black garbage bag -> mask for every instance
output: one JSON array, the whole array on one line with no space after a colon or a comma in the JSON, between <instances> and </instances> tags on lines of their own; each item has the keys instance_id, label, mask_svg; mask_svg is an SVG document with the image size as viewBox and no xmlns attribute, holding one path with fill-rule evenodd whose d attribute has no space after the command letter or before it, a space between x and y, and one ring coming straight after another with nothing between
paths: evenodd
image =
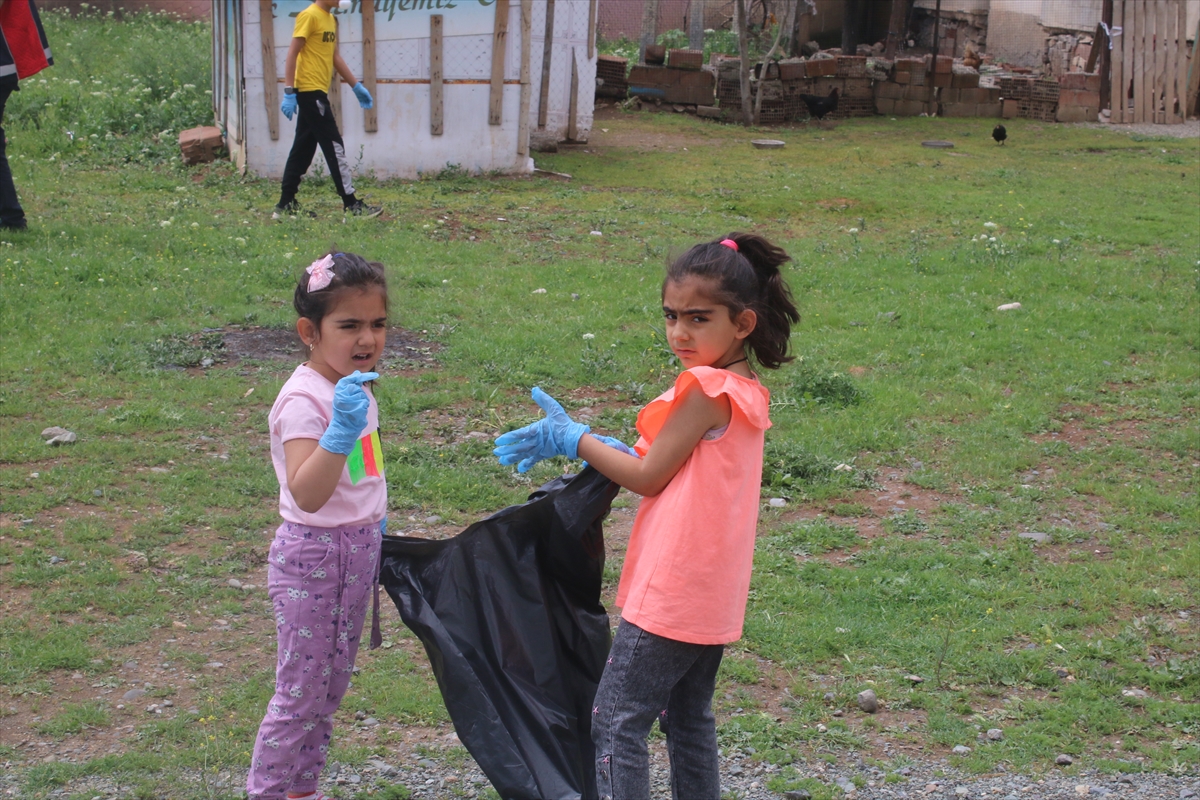
<instances>
[{"instance_id":1,"label":"black garbage bag","mask_svg":"<svg viewBox=\"0 0 1200 800\"><path fill-rule=\"evenodd\" d=\"M527 503L502 510L451 539L438 541L407 537L384 537L380 581L397 606L404 623L422 640L458 736L504 800L595 799L594 750L590 734L592 704L611 643L607 613L600 600L604 555L602 523L620 487L590 467L578 475L558 478L534 492Z\"/></svg>"}]
</instances>

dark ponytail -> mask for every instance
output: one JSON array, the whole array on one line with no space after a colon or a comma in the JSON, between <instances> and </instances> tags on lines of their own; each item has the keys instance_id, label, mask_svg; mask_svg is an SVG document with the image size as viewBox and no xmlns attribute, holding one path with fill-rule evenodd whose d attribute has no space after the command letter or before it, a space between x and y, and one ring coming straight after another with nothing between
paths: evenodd
<instances>
[{"instance_id":1,"label":"dark ponytail","mask_svg":"<svg viewBox=\"0 0 1200 800\"><path fill-rule=\"evenodd\" d=\"M735 232L713 242L697 244L669 265L664 285L693 275L713 282L713 300L729 309L731 318L748 309L757 314L757 325L745 342L757 362L767 369L776 369L794 358L788 355L791 326L799 322L800 316L779 267L791 259L784 250L755 234ZM721 242L733 241L737 246L736 250Z\"/></svg>"},{"instance_id":2,"label":"dark ponytail","mask_svg":"<svg viewBox=\"0 0 1200 800\"><path fill-rule=\"evenodd\" d=\"M307 271L301 273L294 294L293 304L298 316L309 319L319 329L322 321L342 292L347 289L366 289L373 286L378 287L383 294L385 311L388 304L385 268L381 263L369 261L357 254L337 251L332 247L329 253L333 260L332 280L325 288L309 292L308 288L310 277Z\"/></svg>"}]
</instances>

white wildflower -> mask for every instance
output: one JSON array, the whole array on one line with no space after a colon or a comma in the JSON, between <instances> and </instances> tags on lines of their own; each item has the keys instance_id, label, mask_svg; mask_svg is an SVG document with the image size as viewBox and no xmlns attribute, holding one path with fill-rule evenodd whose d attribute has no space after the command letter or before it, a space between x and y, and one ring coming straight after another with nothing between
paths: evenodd
<instances>
[{"instance_id":1,"label":"white wildflower","mask_svg":"<svg viewBox=\"0 0 1200 800\"><path fill-rule=\"evenodd\" d=\"M593 340L595 337L595 335L591 333L586 333L581 336L585 340Z\"/></svg>"},{"instance_id":2,"label":"white wildflower","mask_svg":"<svg viewBox=\"0 0 1200 800\"><path fill-rule=\"evenodd\" d=\"M998 227L996 223L989 221L982 224L986 228L993 229Z\"/></svg>"}]
</instances>

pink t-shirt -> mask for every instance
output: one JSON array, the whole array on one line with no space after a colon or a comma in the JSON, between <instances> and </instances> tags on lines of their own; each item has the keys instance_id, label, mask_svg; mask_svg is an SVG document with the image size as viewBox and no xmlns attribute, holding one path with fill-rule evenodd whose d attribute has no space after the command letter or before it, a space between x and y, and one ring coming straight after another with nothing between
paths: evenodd
<instances>
[{"instance_id":1,"label":"pink t-shirt","mask_svg":"<svg viewBox=\"0 0 1200 800\"><path fill-rule=\"evenodd\" d=\"M378 404L368 388L370 400L366 426L355 449L348 458L334 493L324 506L312 514L299 508L288 488L284 443L299 438L319 440L331 422L335 384L305 364L300 364L281 389L268 417L272 461L280 486L280 513L285 521L312 527L332 528L376 524L384 517L387 496L378 436Z\"/></svg>"},{"instance_id":2,"label":"pink t-shirt","mask_svg":"<svg viewBox=\"0 0 1200 800\"><path fill-rule=\"evenodd\" d=\"M630 538L616 600L623 618L656 635L694 644L725 644L741 638L751 574L759 507L765 429L769 428L769 391L756 380L711 367L695 367L681 374L673 387L643 409L636 424L641 437L635 448L644 456L666 421L676 400L686 391L700 390L713 399L726 394L732 406L731 423L717 439L702 439L662 493L642 499Z\"/></svg>"}]
</instances>

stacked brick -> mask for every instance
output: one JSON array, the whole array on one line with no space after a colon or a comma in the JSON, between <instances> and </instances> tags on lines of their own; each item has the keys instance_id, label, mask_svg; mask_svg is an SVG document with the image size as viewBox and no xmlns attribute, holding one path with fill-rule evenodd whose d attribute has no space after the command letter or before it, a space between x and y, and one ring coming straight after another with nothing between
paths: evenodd
<instances>
[{"instance_id":1,"label":"stacked brick","mask_svg":"<svg viewBox=\"0 0 1200 800\"><path fill-rule=\"evenodd\" d=\"M692 67L693 60L685 57L677 60L688 65L684 68L670 66L637 65L630 70L628 78L630 96L673 104L707 106L712 104L716 80L714 71ZM686 53L695 51L672 51L672 53Z\"/></svg>"},{"instance_id":2,"label":"stacked brick","mask_svg":"<svg viewBox=\"0 0 1200 800\"><path fill-rule=\"evenodd\" d=\"M974 69L954 64L950 57L939 56L932 74L928 72L929 60L922 58L902 58L895 61L890 81L878 81L875 85L875 103L878 113L899 116L912 116L935 111L939 116L954 117L997 117L1001 115L1001 94L998 88L980 88L978 74Z\"/></svg>"},{"instance_id":3,"label":"stacked brick","mask_svg":"<svg viewBox=\"0 0 1200 800\"><path fill-rule=\"evenodd\" d=\"M1060 89L1055 119L1059 122L1074 122L1097 121L1100 108L1100 74L1068 73L1060 76L1058 81Z\"/></svg>"},{"instance_id":4,"label":"stacked brick","mask_svg":"<svg viewBox=\"0 0 1200 800\"><path fill-rule=\"evenodd\" d=\"M827 115L825 119L843 119L856 116L870 116L876 114L872 81L868 74L865 56L841 56L834 58L818 58L807 60L788 60L756 65L757 76L751 87L753 98L760 88L763 94L759 118L761 124L774 124L807 119L810 112L800 96L804 94L826 97L836 88L839 94L837 111ZM717 97L721 107L727 110L740 108L740 60L727 58L718 65Z\"/></svg>"},{"instance_id":5,"label":"stacked brick","mask_svg":"<svg viewBox=\"0 0 1200 800\"><path fill-rule=\"evenodd\" d=\"M616 56L600 54L597 59L597 81L596 96L623 99L628 95L627 68L627 59Z\"/></svg>"},{"instance_id":6,"label":"stacked brick","mask_svg":"<svg viewBox=\"0 0 1200 800\"><path fill-rule=\"evenodd\" d=\"M1047 122L1055 122L1061 87L1057 81L1018 76L1000 78L1000 93L1004 99L1002 113L1006 118L1017 117Z\"/></svg>"}]
</instances>

